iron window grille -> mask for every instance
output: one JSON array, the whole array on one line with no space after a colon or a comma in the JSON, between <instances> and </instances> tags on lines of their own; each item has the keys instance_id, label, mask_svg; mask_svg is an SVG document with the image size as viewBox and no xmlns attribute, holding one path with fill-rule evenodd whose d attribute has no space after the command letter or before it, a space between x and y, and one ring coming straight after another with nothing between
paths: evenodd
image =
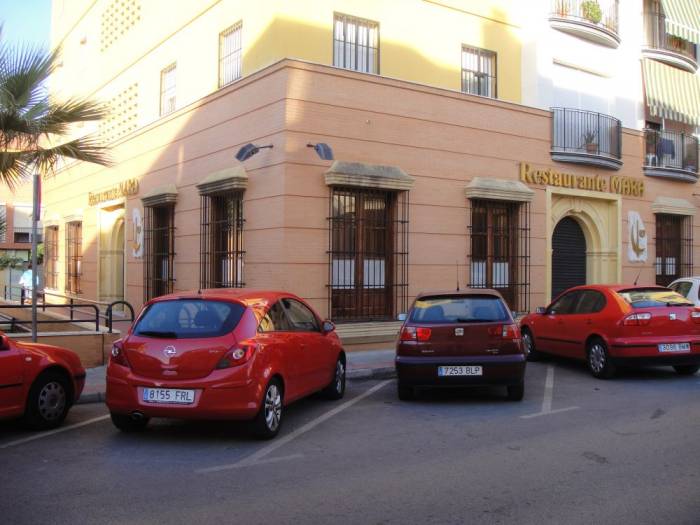
<instances>
[{"instance_id":1,"label":"iron window grille","mask_svg":"<svg viewBox=\"0 0 700 525\"><path fill-rule=\"evenodd\" d=\"M676 279L692 275L693 266L692 257L692 216L686 216L667 214L656 214L656 252L655 263L656 285L667 286Z\"/></svg>"},{"instance_id":2,"label":"iron window grille","mask_svg":"<svg viewBox=\"0 0 700 525\"><path fill-rule=\"evenodd\" d=\"M58 226L51 226L46 228L44 244L44 261L45 287L53 289L57 289L58 285Z\"/></svg>"},{"instance_id":3,"label":"iron window grille","mask_svg":"<svg viewBox=\"0 0 700 525\"><path fill-rule=\"evenodd\" d=\"M200 240L201 245L200 288L238 288L244 286L243 277L244 252L243 247L243 225L244 227L242 192L237 191L224 194L210 195L202 195L201 200L201 233Z\"/></svg>"},{"instance_id":4,"label":"iron window grille","mask_svg":"<svg viewBox=\"0 0 700 525\"><path fill-rule=\"evenodd\" d=\"M7 210L6 205L2 204L4 205L0 205L0 243L6 242L7 236Z\"/></svg>"},{"instance_id":5,"label":"iron window grille","mask_svg":"<svg viewBox=\"0 0 700 525\"><path fill-rule=\"evenodd\" d=\"M162 116L175 111L176 107L176 64L173 63L161 71L160 84L160 115Z\"/></svg>"},{"instance_id":6,"label":"iron window grille","mask_svg":"<svg viewBox=\"0 0 700 525\"><path fill-rule=\"evenodd\" d=\"M495 201L476 199L470 199L468 214L470 219L469 230L471 242L469 261L468 286L472 288L490 288L499 291L514 312L529 312L530 284L530 214L529 203Z\"/></svg>"},{"instance_id":7,"label":"iron window grille","mask_svg":"<svg viewBox=\"0 0 700 525\"><path fill-rule=\"evenodd\" d=\"M66 224L66 276L65 291L71 294L78 294L82 293L81 286L82 260L82 221L73 221Z\"/></svg>"},{"instance_id":8,"label":"iron window grille","mask_svg":"<svg viewBox=\"0 0 700 525\"><path fill-rule=\"evenodd\" d=\"M145 301L173 292L174 282L174 235L175 231L174 220L174 204L157 206L145 206L144 235L144 260L145 264L144 279L144 293Z\"/></svg>"},{"instance_id":9,"label":"iron window grille","mask_svg":"<svg viewBox=\"0 0 700 525\"><path fill-rule=\"evenodd\" d=\"M407 309L408 274L408 236L409 192L393 192L364 189L334 187L330 193L329 214L329 259L328 268L329 310L331 318L337 321L365 321L394 319L396 314Z\"/></svg>"},{"instance_id":10,"label":"iron window grille","mask_svg":"<svg viewBox=\"0 0 700 525\"><path fill-rule=\"evenodd\" d=\"M462 92L470 94L479 95L493 98L497 98L497 56L495 52L478 48L467 46L462 46L462 64L461 68L462 84Z\"/></svg>"},{"instance_id":11,"label":"iron window grille","mask_svg":"<svg viewBox=\"0 0 700 525\"><path fill-rule=\"evenodd\" d=\"M222 87L242 77L242 21L221 32L219 36L219 87Z\"/></svg>"},{"instance_id":12,"label":"iron window grille","mask_svg":"<svg viewBox=\"0 0 700 525\"><path fill-rule=\"evenodd\" d=\"M334 17L334 33L333 66L368 73L379 74L379 23L347 15L336 13Z\"/></svg>"}]
</instances>

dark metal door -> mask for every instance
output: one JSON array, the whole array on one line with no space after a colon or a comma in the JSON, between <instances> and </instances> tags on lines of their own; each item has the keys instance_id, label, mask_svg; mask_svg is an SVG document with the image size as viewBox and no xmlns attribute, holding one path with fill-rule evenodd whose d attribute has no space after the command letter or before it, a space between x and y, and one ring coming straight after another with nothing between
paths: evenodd
<instances>
[{"instance_id":1,"label":"dark metal door","mask_svg":"<svg viewBox=\"0 0 700 525\"><path fill-rule=\"evenodd\" d=\"M586 284L586 241L582 230L577 221L570 217L566 217L557 224L554 230L552 240L552 299L565 290L574 286Z\"/></svg>"}]
</instances>

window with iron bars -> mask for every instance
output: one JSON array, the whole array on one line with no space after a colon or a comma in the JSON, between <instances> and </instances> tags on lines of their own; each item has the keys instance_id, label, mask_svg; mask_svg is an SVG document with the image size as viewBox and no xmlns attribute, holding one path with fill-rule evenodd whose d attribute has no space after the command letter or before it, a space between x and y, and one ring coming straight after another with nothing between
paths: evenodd
<instances>
[{"instance_id":1,"label":"window with iron bars","mask_svg":"<svg viewBox=\"0 0 700 525\"><path fill-rule=\"evenodd\" d=\"M201 251L200 284L201 288L237 288L243 286L243 264L244 260L243 239L243 211L242 192L231 192L226 194L208 195L201 195Z\"/></svg>"},{"instance_id":2,"label":"window with iron bars","mask_svg":"<svg viewBox=\"0 0 700 525\"><path fill-rule=\"evenodd\" d=\"M44 262L45 284L45 288L57 289L58 285L58 226L51 226L46 228L44 243Z\"/></svg>"},{"instance_id":3,"label":"window with iron bars","mask_svg":"<svg viewBox=\"0 0 700 525\"><path fill-rule=\"evenodd\" d=\"M242 21L221 32L219 36L219 87L222 87L238 79L242 76Z\"/></svg>"},{"instance_id":4,"label":"window with iron bars","mask_svg":"<svg viewBox=\"0 0 700 525\"><path fill-rule=\"evenodd\" d=\"M656 252L655 263L656 285L667 286L676 279L692 275L693 266L692 257L692 216L686 216L667 214L656 214Z\"/></svg>"},{"instance_id":5,"label":"window with iron bars","mask_svg":"<svg viewBox=\"0 0 700 525\"><path fill-rule=\"evenodd\" d=\"M176 107L176 64L173 63L161 71L160 88L160 115L162 116L175 111Z\"/></svg>"},{"instance_id":6,"label":"window with iron bars","mask_svg":"<svg viewBox=\"0 0 700 525\"><path fill-rule=\"evenodd\" d=\"M66 274L65 291L72 294L78 294L82 293L81 288L82 259L82 221L73 221L66 224Z\"/></svg>"},{"instance_id":7,"label":"window with iron bars","mask_svg":"<svg viewBox=\"0 0 700 525\"><path fill-rule=\"evenodd\" d=\"M492 51L482 49L468 46L462 46L462 92L472 94L495 98L497 97L497 68L496 53Z\"/></svg>"},{"instance_id":8,"label":"window with iron bars","mask_svg":"<svg viewBox=\"0 0 700 525\"><path fill-rule=\"evenodd\" d=\"M174 235L175 231L174 222L174 204L145 207L144 234L144 296L146 301L165 294L172 293L174 284Z\"/></svg>"},{"instance_id":9,"label":"window with iron bars","mask_svg":"<svg viewBox=\"0 0 700 525\"><path fill-rule=\"evenodd\" d=\"M336 13L334 17L334 39L333 66L362 72L379 74L379 23L347 15Z\"/></svg>"},{"instance_id":10,"label":"window with iron bars","mask_svg":"<svg viewBox=\"0 0 700 525\"><path fill-rule=\"evenodd\" d=\"M471 251L469 259L469 288L490 288L499 291L513 311L525 312L529 310L530 235L529 203L495 201L471 199L469 214L471 222L469 228L471 243Z\"/></svg>"},{"instance_id":11,"label":"window with iron bars","mask_svg":"<svg viewBox=\"0 0 700 525\"><path fill-rule=\"evenodd\" d=\"M329 232L329 311L332 319L339 321L363 321L393 319L399 311L406 311L407 305L408 271L408 219L409 205L408 192L394 192L349 188L333 188L330 195Z\"/></svg>"}]
</instances>

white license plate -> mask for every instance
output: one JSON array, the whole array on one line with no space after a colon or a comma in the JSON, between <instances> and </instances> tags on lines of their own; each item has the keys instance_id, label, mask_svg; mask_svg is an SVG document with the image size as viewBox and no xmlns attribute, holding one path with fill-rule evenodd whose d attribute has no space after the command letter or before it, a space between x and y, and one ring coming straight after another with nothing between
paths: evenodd
<instances>
[{"instance_id":1,"label":"white license plate","mask_svg":"<svg viewBox=\"0 0 700 525\"><path fill-rule=\"evenodd\" d=\"M442 377L449 376L483 376L482 366L438 366L438 376Z\"/></svg>"},{"instance_id":2,"label":"white license plate","mask_svg":"<svg viewBox=\"0 0 700 525\"><path fill-rule=\"evenodd\" d=\"M658 347L659 352L666 352L664 353L673 352L690 352L691 348L690 347L690 343L670 343L668 344L659 344Z\"/></svg>"},{"instance_id":3,"label":"white license plate","mask_svg":"<svg viewBox=\"0 0 700 525\"><path fill-rule=\"evenodd\" d=\"M194 403L195 394L195 390L176 389L154 388L143 388L143 402L158 403L190 404Z\"/></svg>"}]
</instances>

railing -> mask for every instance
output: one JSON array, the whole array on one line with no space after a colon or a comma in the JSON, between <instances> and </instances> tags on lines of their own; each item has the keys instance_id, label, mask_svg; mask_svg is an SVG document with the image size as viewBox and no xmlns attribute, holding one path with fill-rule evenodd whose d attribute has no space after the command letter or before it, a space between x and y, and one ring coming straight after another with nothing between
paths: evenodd
<instances>
[{"instance_id":1,"label":"railing","mask_svg":"<svg viewBox=\"0 0 700 525\"><path fill-rule=\"evenodd\" d=\"M563 108L553 108L552 152L567 152L608 157L617 159L621 159L621 122L616 118L599 113L575 109Z\"/></svg>"},{"instance_id":2,"label":"railing","mask_svg":"<svg viewBox=\"0 0 700 525\"><path fill-rule=\"evenodd\" d=\"M697 52L695 44L683 39L667 33L665 23L665 15L661 13L650 11L644 12L645 26L645 46L654 49L660 49L680 54L694 61L697 61Z\"/></svg>"},{"instance_id":3,"label":"railing","mask_svg":"<svg viewBox=\"0 0 700 525\"><path fill-rule=\"evenodd\" d=\"M13 227L13 238L15 243L32 243L32 227ZM37 241L41 244L43 235L40 228L37 233Z\"/></svg>"},{"instance_id":4,"label":"railing","mask_svg":"<svg viewBox=\"0 0 700 525\"><path fill-rule=\"evenodd\" d=\"M552 0L551 5L551 12L550 16L565 19L570 19L606 29L616 34L618 33L618 0Z\"/></svg>"},{"instance_id":5,"label":"railing","mask_svg":"<svg viewBox=\"0 0 700 525\"><path fill-rule=\"evenodd\" d=\"M645 129L645 166L667 168L689 171L698 174L698 140L695 136L684 133L664 130Z\"/></svg>"}]
</instances>

